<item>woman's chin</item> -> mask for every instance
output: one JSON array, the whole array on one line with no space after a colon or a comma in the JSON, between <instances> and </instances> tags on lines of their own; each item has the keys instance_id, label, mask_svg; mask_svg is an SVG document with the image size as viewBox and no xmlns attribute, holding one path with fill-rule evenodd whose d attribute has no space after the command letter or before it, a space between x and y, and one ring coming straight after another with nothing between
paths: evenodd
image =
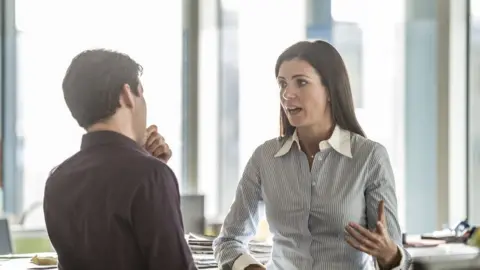
<instances>
[{"instance_id":1,"label":"woman's chin","mask_svg":"<svg viewBox=\"0 0 480 270\"><path fill-rule=\"evenodd\" d=\"M304 125L303 121L298 121L300 120L295 121L289 120L290 125L296 128L301 127Z\"/></svg>"},{"instance_id":2,"label":"woman's chin","mask_svg":"<svg viewBox=\"0 0 480 270\"><path fill-rule=\"evenodd\" d=\"M296 128L301 127L307 125L308 125L308 121L305 120L309 120L304 117L306 116L301 113L294 115L288 115L288 119L290 124L291 125Z\"/></svg>"}]
</instances>

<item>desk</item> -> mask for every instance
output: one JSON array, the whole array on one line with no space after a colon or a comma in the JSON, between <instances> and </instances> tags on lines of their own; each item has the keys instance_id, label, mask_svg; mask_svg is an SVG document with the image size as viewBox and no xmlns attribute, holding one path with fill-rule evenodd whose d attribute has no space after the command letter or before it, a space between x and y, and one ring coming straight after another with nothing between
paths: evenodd
<instances>
[{"instance_id":1,"label":"desk","mask_svg":"<svg viewBox=\"0 0 480 270\"><path fill-rule=\"evenodd\" d=\"M16 259L12 259L7 261L0 259L0 270L25 270L36 269L34 270L41 269L45 269L56 270L59 268L55 267L41 267L31 268L30 263L29 265L30 258L20 258ZM216 268L204 268L202 269L198 269L201 270L219 270Z\"/></svg>"},{"instance_id":2,"label":"desk","mask_svg":"<svg viewBox=\"0 0 480 270\"><path fill-rule=\"evenodd\" d=\"M16 258L18 259L13 259L5 261L4 262L1 258L0 261L0 270L18 270L37 269L58 269L57 267L51 266L48 267L36 266L30 263L31 258Z\"/></svg>"},{"instance_id":3,"label":"desk","mask_svg":"<svg viewBox=\"0 0 480 270\"><path fill-rule=\"evenodd\" d=\"M421 258L423 260L438 259L438 257L442 257L442 259L453 260L465 260L472 259L479 255L479 249L474 247L469 246L462 244L455 244L443 244L436 247L422 248L407 248L407 250L413 259L417 259Z\"/></svg>"},{"instance_id":4,"label":"desk","mask_svg":"<svg viewBox=\"0 0 480 270\"><path fill-rule=\"evenodd\" d=\"M0 270L15 270L38 269L57 269L57 267L50 266L48 267L37 266L30 263L31 258L36 255L47 256L51 256L56 257L55 253L33 253L31 254L24 254L4 255L0 255Z\"/></svg>"},{"instance_id":5,"label":"desk","mask_svg":"<svg viewBox=\"0 0 480 270\"><path fill-rule=\"evenodd\" d=\"M16 256L0 256L0 270L16 270L45 269L56 270L59 268L53 266L45 267L35 266L30 263L31 258L36 255L45 256L56 256L55 254L49 253L40 253L38 254L24 254ZM216 268L204 268L198 270L219 270Z\"/></svg>"},{"instance_id":6,"label":"desk","mask_svg":"<svg viewBox=\"0 0 480 270\"><path fill-rule=\"evenodd\" d=\"M440 256L444 258L455 260L458 259L469 259L473 258L479 254L479 249L461 244L444 244L436 247L422 248L407 248L413 259L418 258L422 258L422 260L438 258ZM37 254L21 254L23 255L5 256L0 256L0 270L22 270L33 269L29 267L30 258ZM55 256L55 254L49 253L43 253L37 255L44 256ZM216 268L209 268L203 270L216 270ZM46 268L49 269L56 269L55 267L53 268Z\"/></svg>"}]
</instances>

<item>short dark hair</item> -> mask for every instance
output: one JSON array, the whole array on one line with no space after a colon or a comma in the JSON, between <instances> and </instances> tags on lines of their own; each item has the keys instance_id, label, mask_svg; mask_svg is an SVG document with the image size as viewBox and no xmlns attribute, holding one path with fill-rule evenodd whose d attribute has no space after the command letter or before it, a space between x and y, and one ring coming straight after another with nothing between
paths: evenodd
<instances>
[{"instance_id":1,"label":"short dark hair","mask_svg":"<svg viewBox=\"0 0 480 270\"><path fill-rule=\"evenodd\" d=\"M313 42L307 41L298 42L288 48L278 57L275 68L275 76L278 77L280 67L283 62L295 59L299 59L308 62L316 71L321 77L321 82L326 89L331 103L331 111L334 122L341 128L365 137L365 134L356 117L355 111L348 74L343 59L335 48L327 42L318 40ZM280 137L290 137L294 132L295 128L290 124L286 115L282 107L280 105Z\"/></svg>"},{"instance_id":2,"label":"short dark hair","mask_svg":"<svg viewBox=\"0 0 480 270\"><path fill-rule=\"evenodd\" d=\"M120 106L119 100L122 89L125 84L129 84L134 95L138 95L139 78L144 68L126 54L104 49L96 49L94 50L86 50L74 57L64 77L62 86L65 101L73 117L82 128L87 128L94 124L105 120L111 117Z\"/></svg>"}]
</instances>

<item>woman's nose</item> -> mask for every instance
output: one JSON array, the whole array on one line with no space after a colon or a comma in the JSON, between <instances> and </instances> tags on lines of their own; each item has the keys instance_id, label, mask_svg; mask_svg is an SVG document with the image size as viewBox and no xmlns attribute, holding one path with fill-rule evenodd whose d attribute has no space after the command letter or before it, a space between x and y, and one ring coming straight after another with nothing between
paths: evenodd
<instances>
[{"instance_id":1,"label":"woman's nose","mask_svg":"<svg viewBox=\"0 0 480 270\"><path fill-rule=\"evenodd\" d=\"M296 96L295 91L293 91L287 87L286 89L285 87L284 93L283 91L282 98L285 100L290 100L295 98Z\"/></svg>"}]
</instances>

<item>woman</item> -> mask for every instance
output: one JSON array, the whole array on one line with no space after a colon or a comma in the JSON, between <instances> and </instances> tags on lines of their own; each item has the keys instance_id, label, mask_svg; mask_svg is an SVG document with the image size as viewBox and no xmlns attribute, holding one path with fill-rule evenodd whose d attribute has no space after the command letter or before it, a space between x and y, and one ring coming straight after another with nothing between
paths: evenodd
<instances>
[{"instance_id":1,"label":"woman","mask_svg":"<svg viewBox=\"0 0 480 270\"><path fill-rule=\"evenodd\" d=\"M235 199L225 220L220 235L214 242L215 257L221 269L266 269L249 254L245 246L254 234L259 220L258 207L262 200L265 204L267 221L274 236L271 262L265 268L274 270L365 269L374 268L371 258L375 258L375 269L407 269L410 263L410 256L401 246L401 233L397 217L397 206L394 177L386 149L380 144L367 139L356 118L348 76L343 60L334 47L323 41L309 42L305 41L293 45L280 55L276 64L275 73L280 91L281 133L280 138L267 141L255 150L247 165L238 186Z\"/></svg>"}]
</instances>

